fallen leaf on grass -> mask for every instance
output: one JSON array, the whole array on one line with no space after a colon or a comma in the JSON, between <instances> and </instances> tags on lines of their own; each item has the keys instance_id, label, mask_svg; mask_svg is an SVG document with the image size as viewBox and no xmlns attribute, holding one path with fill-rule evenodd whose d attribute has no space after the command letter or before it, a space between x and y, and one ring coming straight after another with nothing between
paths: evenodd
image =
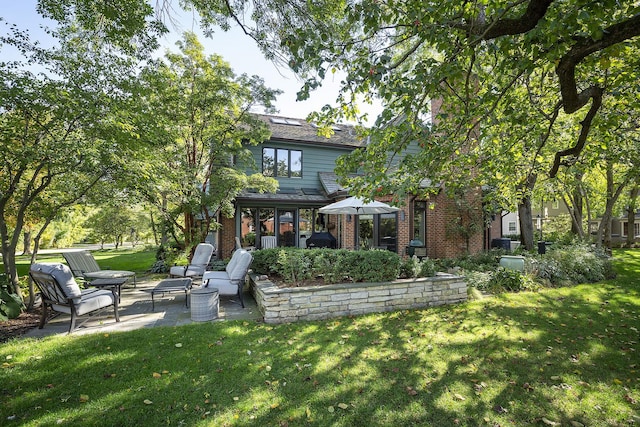
<instances>
[{"instance_id":1,"label":"fallen leaf on grass","mask_svg":"<svg viewBox=\"0 0 640 427\"><path fill-rule=\"evenodd\" d=\"M348 409L348 405L344 403L339 403L337 406L341 409L345 410Z\"/></svg>"},{"instance_id":2,"label":"fallen leaf on grass","mask_svg":"<svg viewBox=\"0 0 640 427\"><path fill-rule=\"evenodd\" d=\"M463 396L457 393L453 393L455 394L453 395L455 400L464 401L467 399Z\"/></svg>"},{"instance_id":3,"label":"fallen leaf on grass","mask_svg":"<svg viewBox=\"0 0 640 427\"><path fill-rule=\"evenodd\" d=\"M88 400L89 402L89 396L84 394L81 394L79 398L79 401L83 403L87 402Z\"/></svg>"},{"instance_id":4,"label":"fallen leaf on grass","mask_svg":"<svg viewBox=\"0 0 640 427\"><path fill-rule=\"evenodd\" d=\"M175 346L176 348L180 348L182 347L182 343L176 343Z\"/></svg>"},{"instance_id":5,"label":"fallen leaf on grass","mask_svg":"<svg viewBox=\"0 0 640 427\"><path fill-rule=\"evenodd\" d=\"M147 399L146 399L142 402L146 405L150 405L154 403L151 400Z\"/></svg>"},{"instance_id":6,"label":"fallen leaf on grass","mask_svg":"<svg viewBox=\"0 0 640 427\"><path fill-rule=\"evenodd\" d=\"M330 406L327 408L328 412L333 413L335 410L336 409L332 406Z\"/></svg>"},{"instance_id":7,"label":"fallen leaf on grass","mask_svg":"<svg viewBox=\"0 0 640 427\"><path fill-rule=\"evenodd\" d=\"M152 374L153 378L161 378L162 375L159 373L155 372Z\"/></svg>"},{"instance_id":8,"label":"fallen leaf on grass","mask_svg":"<svg viewBox=\"0 0 640 427\"><path fill-rule=\"evenodd\" d=\"M544 417L541 418L542 422L546 425L553 426L557 426L561 424L561 423L550 420Z\"/></svg>"}]
</instances>

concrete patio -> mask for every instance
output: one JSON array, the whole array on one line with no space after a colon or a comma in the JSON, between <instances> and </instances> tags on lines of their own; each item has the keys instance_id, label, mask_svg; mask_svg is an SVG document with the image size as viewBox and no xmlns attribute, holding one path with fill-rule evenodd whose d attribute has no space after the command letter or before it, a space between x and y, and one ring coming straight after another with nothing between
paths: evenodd
<instances>
[{"instance_id":1,"label":"concrete patio","mask_svg":"<svg viewBox=\"0 0 640 427\"><path fill-rule=\"evenodd\" d=\"M152 311L152 301L150 292L160 280L149 280L142 278L137 281L135 289L132 284L128 284L123 287L119 308L120 322L116 322L111 307L91 317L85 316L79 317L77 321L78 328L71 334L76 335L92 333L103 333L121 331L125 331L158 326L178 326L192 323L190 308L185 307L185 296L183 292L175 292L154 296L156 310ZM220 296L219 301L219 313L218 318L211 321L237 320L260 321L261 316L254 299L249 292L244 292L244 298L245 308L242 307L237 297ZM48 322L43 329L34 328L22 337L43 337L60 334L67 335L70 319L69 315L61 314Z\"/></svg>"}]
</instances>

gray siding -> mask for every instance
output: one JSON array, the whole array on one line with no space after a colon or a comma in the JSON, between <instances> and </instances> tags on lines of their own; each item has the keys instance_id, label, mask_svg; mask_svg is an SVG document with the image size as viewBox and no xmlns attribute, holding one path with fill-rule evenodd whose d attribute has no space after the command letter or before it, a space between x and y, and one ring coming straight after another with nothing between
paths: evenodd
<instances>
[{"instance_id":1,"label":"gray siding","mask_svg":"<svg viewBox=\"0 0 640 427\"><path fill-rule=\"evenodd\" d=\"M346 148L331 146L323 146L300 143L283 142L274 140L270 140L256 146L249 147L258 168L258 172L262 172L262 150L264 147L289 149L302 151L302 178L297 178L277 177L281 188L321 188L321 184L318 176L318 172L330 172L334 170L336 159L341 155L346 154L352 151L352 147ZM253 172L249 170L246 172Z\"/></svg>"}]
</instances>

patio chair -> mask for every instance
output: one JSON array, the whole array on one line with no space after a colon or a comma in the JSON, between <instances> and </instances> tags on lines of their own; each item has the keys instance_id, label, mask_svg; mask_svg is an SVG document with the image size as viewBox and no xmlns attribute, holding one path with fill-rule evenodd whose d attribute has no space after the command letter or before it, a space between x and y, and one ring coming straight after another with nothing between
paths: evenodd
<instances>
[{"instance_id":1,"label":"patio chair","mask_svg":"<svg viewBox=\"0 0 640 427\"><path fill-rule=\"evenodd\" d=\"M197 245L190 263L186 266L172 266L169 272L169 276L173 278L176 277L189 278L202 277L210 261L214 251L214 246L208 243L201 243Z\"/></svg>"},{"instance_id":2,"label":"patio chair","mask_svg":"<svg viewBox=\"0 0 640 427\"><path fill-rule=\"evenodd\" d=\"M234 253L231 259L223 271L208 271L203 274L202 281L204 287L217 288L219 295L225 295L238 296L242 307L245 307L242 293L247 274L253 260L253 257L250 252L243 249L237 249Z\"/></svg>"},{"instance_id":3,"label":"patio chair","mask_svg":"<svg viewBox=\"0 0 640 427\"><path fill-rule=\"evenodd\" d=\"M98 279L133 278L134 288L136 285L136 277L135 272L120 270L102 270L90 252L82 250L81 251L63 252L63 256L73 274L77 278L81 278L89 284L93 280Z\"/></svg>"},{"instance_id":4,"label":"patio chair","mask_svg":"<svg viewBox=\"0 0 640 427\"><path fill-rule=\"evenodd\" d=\"M118 310L118 298L111 290L101 289L89 289L81 290L76 282L70 269L62 263L34 263L30 268L29 274L40 292L42 300L42 312L39 329L42 329L47 321L48 313L48 308L56 312L70 314L71 318L68 333L73 332L76 328L77 317L88 314L113 306L116 322L120 322Z\"/></svg>"}]
</instances>

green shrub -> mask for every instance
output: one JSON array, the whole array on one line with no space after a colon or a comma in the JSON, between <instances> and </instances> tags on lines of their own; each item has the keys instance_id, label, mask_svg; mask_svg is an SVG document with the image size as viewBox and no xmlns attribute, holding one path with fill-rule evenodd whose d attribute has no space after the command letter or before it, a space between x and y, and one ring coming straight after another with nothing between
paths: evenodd
<instances>
[{"instance_id":1,"label":"green shrub","mask_svg":"<svg viewBox=\"0 0 640 427\"><path fill-rule=\"evenodd\" d=\"M13 319L18 317L22 311L23 305L20 299L17 295L9 293L8 279L5 274L0 274L0 321L5 321L9 319Z\"/></svg>"},{"instance_id":2,"label":"green shrub","mask_svg":"<svg viewBox=\"0 0 640 427\"><path fill-rule=\"evenodd\" d=\"M508 269L499 266L491 275L488 285L488 290L493 293L510 292L518 292L528 290L533 290L539 287L529 276L516 270Z\"/></svg>"},{"instance_id":3,"label":"green shrub","mask_svg":"<svg viewBox=\"0 0 640 427\"><path fill-rule=\"evenodd\" d=\"M276 274L276 272L278 261L278 255L280 248L271 248L267 249L263 249L252 252L254 259L252 265L252 269L255 273L259 274L270 275Z\"/></svg>"},{"instance_id":4,"label":"green shrub","mask_svg":"<svg viewBox=\"0 0 640 427\"><path fill-rule=\"evenodd\" d=\"M494 271L498 266L500 256L508 253L504 249L494 248L489 251L473 255L467 255L455 258L445 259L439 259L435 261L436 271L448 271L454 267L458 267L465 271Z\"/></svg>"},{"instance_id":5,"label":"green shrub","mask_svg":"<svg viewBox=\"0 0 640 427\"><path fill-rule=\"evenodd\" d=\"M343 249L334 250L327 249L273 248L255 251L252 269L256 274L278 275L288 282L293 279L297 283L309 278L321 276L325 283L336 283L344 281L361 282L372 282L389 281L397 279L400 268L400 257L393 252L380 250L364 251L354 251Z\"/></svg>"},{"instance_id":6,"label":"green shrub","mask_svg":"<svg viewBox=\"0 0 640 427\"><path fill-rule=\"evenodd\" d=\"M436 264L431 258L423 258L421 261L418 257L414 256L403 260L401 260L399 276L401 278L431 277L435 276L436 270Z\"/></svg>"},{"instance_id":7,"label":"green shrub","mask_svg":"<svg viewBox=\"0 0 640 427\"><path fill-rule=\"evenodd\" d=\"M399 278L409 278L418 277L420 269L420 262L417 257L413 256L402 260L400 265L399 272Z\"/></svg>"},{"instance_id":8,"label":"green shrub","mask_svg":"<svg viewBox=\"0 0 640 427\"><path fill-rule=\"evenodd\" d=\"M344 256L340 257L339 262L340 267L353 282L376 282L391 281L397 279L400 267L400 257L395 253L384 250L370 250L366 251L345 251Z\"/></svg>"},{"instance_id":9,"label":"green shrub","mask_svg":"<svg viewBox=\"0 0 640 427\"><path fill-rule=\"evenodd\" d=\"M555 286L559 285L567 280L559 262L555 259L546 256L544 257L531 257L526 264L526 270L535 277L543 286Z\"/></svg>"},{"instance_id":10,"label":"green shrub","mask_svg":"<svg viewBox=\"0 0 640 427\"><path fill-rule=\"evenodd\" d=\"M312 275L311 261L309 257L305 256L304 252L300 250L278 250L278 260L276 268L276 272L288 283L298 285L305 280L310 279Z\"/></svg>"},{"instance_id":11,"label":"green shrub","mask_svg":"<svg viewBox=\"0 0 640 427\"><path fill-rule=\"evenodd\" d=\"M148 271L155 273L167 273L172 265L188 265L188 258L184 250L173 247L160 245L156 251L156 260L155 262Z\"/></svg>"},{"instance_id":12,"label":"green shrub","mask_svg":"<svg viewBox=\"0 0 640 427\"><path fill-rule=\"evenodd\" d=\"M431 277L435 276L436 272L436 267L435 263L432 259L428 258L423 258L421 262L420 263L420 268L419 277Z\"/></svg>"},{"instance_id":13,"label":"green shrub","mask_svg":"<svg viewBox=\"0 0 640 427\"><path fill-rule=\"evenodd\" d=\"M489 291L492 273L488 272L472 271L465 271L464 274L465 280L468 286L468 287L472 287L482 291Z\"/></svg>"},{"instance_id":14,"label":"green shrub","mask_svg":"<svg viewBox=\"0 0 640 427\"><path fill-rule=\"evenodd\" d=\"M313 274L317 277L322 276L325 283L329 284L338 283L345 280L345 274L340 268L340 264L338 261L340 257L344 256L342 251L330 249L315 249L309 251L312 261Z\"/></svg>"},{"instance_id":15,"label":"green shrub","mask_svg":"<svg viewBox=\"0 0 640 427\"><path fill-rule=\"evenodd\" d=\"M530 258L530 269L542 283L555 286L571 284L588 283L595 283L612 277L613 271L611 262L605 254L586 244L573 244L575 245L558 247L548 252L544 255L535 255Z\"/></svg>"}]
</instances>

